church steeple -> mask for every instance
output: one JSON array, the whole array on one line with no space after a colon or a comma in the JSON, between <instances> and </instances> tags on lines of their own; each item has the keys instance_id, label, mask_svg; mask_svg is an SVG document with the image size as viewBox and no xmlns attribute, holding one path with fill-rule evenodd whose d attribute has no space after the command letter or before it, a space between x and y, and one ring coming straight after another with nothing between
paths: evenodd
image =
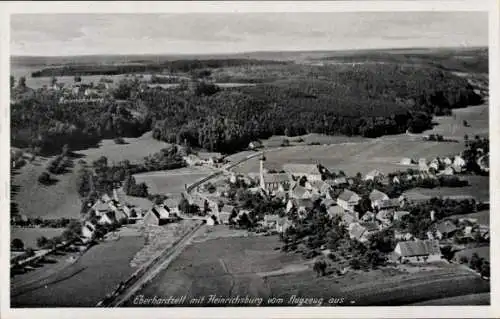
<instances>
[{"instance_id":1,"label":"church steeple","mask_svg":"<svg viewBox=\"0 0 500 319\"><path fill-rule=\"evenodd\" d=\"M260 173L259 171L260 179L260 185L261 189L266 190L264 179L264 162L266 159L264 154L263 152L260 158Z\"/></svg>"}]
</instances>

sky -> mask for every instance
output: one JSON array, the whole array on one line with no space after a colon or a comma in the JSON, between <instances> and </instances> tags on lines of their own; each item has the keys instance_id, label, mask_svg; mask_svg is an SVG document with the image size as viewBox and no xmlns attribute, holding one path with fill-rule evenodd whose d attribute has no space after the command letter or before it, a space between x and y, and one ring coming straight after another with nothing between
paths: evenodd
<instances>
[{"instance_id":1,"label":"sky","mask_svg":"<svg viewBox=\"0 0 500 319\"><path fill-rule=\"evenodd\" d=\"M343 50L360 49L426 47L457 47L486 46L488 42L488 17L486 12L327 12L323 13L219 13L153 14L16 14L11 16L11 55L56 56L102 54L184 54L233 53L257 51Z\"/></svg>"}]
</instances>

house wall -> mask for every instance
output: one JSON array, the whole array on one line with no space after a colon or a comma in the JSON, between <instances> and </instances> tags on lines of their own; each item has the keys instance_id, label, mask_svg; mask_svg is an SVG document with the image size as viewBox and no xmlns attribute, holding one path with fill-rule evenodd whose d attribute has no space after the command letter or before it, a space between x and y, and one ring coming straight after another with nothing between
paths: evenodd
<instances>
[{"instance_id":1,"label":"house wall","mask_svg":"<svg viewBox=\"0 0 500 319\"><path fill-rule=\"evenodd\" d=\"M144 220L144 224L149 225L159 225L159 219L150 211L145 215Z\"/></svg>"}]
</instances>

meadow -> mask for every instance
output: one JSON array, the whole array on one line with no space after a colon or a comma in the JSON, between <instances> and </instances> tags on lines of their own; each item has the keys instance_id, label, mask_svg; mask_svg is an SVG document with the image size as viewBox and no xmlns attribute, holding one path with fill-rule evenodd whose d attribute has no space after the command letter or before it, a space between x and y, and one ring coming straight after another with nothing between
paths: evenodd
<instances>
[{"instance_id":1,"label":"meadow","mask_svg":"<svg viewBox=\"0 0 500 319\"><path fill-rule=\"evenodd\" d=\"M112 140L106 139L101 141L99 147L95 148L90 148L76 152L77 153L83 155L85 160L89 163L91 163L102 156L107 157L109 164L113 163L117 163L124 160L128 160L132 163L138 163L143 161L144 157L158 152L162 149L168 147L170 144L154 139L151 132L148 132L137 138L123 138L126 144L117 144Z\"/></svg>"},{"instance_id":2,"label":"meadow","mask_svg":"<svg viewBox=\"0 0 500 319\"><path fill-rule=\"evenodd\" d=\"M34 249L38 249L37 248L36 242L39 237L43 236L49 239L61 235L65 228L29 228L11 227L11 232L10 236L11 240L15 238L21 239L23 242L25 247L29 247Z\"/></svg>"},{"instance_id":3,"label":"meadow","mask_svg":"<svg viewBox=\"0 0 500 319\"><path fill-rule=\"evenodd\" d=\"M214 171L210 169L199 167L191 167L185 168L164 171L157 171L135 174L134 177L137 183L145 182L148 187L148 192L151 194L170 194L177 195L181 193L185 190L185 185L188 185L208 175Z\"/></svg>"},{"instance_id":4,"label":"meadow","mask_svg":"<svg viewBox=\"0 0 500 319\"><path fill-rule=\"evenodd\" d=\"M490 210L485 210L475 213L468 214L462 215L456 215L451 217L454 218L458 219L462 218L466 218L477 219L477 223L481 225L485 225L489 227L490 223Z\"/></svg>"},{"instance_id":5,"label":"meadow","mask_svg":"<svg viewBox=\"0 0 500 319\"><path fill-rule=\"evenodd\" d=\"M481 246L483 247L478 247L467 249L465 249L456 253L455 257L458 261L462 256L466 256L469 261L471 257L475 252L480 258L484 258L488 261L490 261L490 246Z\"/></svg>"},{"instance_id":6,"label":"meadow","mask_svg":"<svg viewBox=\"0 0 500 319\"><path fill-rule=\"evenodd\" d=\"M93 247L88 251L73 264L63 269L54 275L43 279L28 286L24 286L22 290L11 289L11 307L93 307L108 293L112 291L121 281L125 281L135 270L130 264L131 259L144 244L144 238L137 236L127 236L115 241L105 242ZM74 298L76 293L79 298Z\"/></svg>"},{"instance_id":7,"label":"meadow","mask_svg":"<svg viewBox=\"0 0 500 319\"><path fill-rule=\"evenodd\" d=\"M457 154L463 150L464 146L460 143L425 142L418 138L402 135L389 137L389 136L376 139L368 139L362 142L357 138L352 142L328 145L312 145L292 146L274 150L270 149L265 153L266 159L265 168L281 170L284 163L321 164L331 170L336 171L342 170L349 175L354 175L358 172L365 174L370 171L376 169L384 173L388 173L398 170L405 170L409 167L400 165L401 158L406 157L417 159L423 157L429 159L438 156L448 156ZM259 159L255 158L241 164L233 169L240 173L259 172Z\"/></svg>"},{"instance_id":8,"label":"meadow","mask_svg":"<svg viewBox=\"0 0 500 319\"><path fill-rule=\"evenodd\" d=\"M325 302L332 297L345 298L339 305L400 305L427 300L489 291L489 284L466 270L450 266L429 270L423 270L411 274L389 267L366 272L360 271L350 271L344 276L329 275L325 277L318 277L313 271L310 262L304 260L299 255L282 252L277 248L280 244L276 236L271 237L222 238L195 243L190 246L165 270L154 280L138 293L146 296L163 295L185 295L192 297L215 294L221 296L241 296L260 297L266 300L270 297L281 297L285 302L285 306L292 295L311 298L324 298Z\"/></svg>"}]
</instances>

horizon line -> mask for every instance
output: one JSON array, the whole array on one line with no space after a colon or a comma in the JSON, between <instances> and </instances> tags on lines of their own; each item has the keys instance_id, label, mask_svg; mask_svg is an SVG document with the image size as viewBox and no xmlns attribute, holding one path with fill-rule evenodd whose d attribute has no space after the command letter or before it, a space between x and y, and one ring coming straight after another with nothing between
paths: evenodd
<instances>
[{"instance_id":1,"label":"horizon line","mask_svg":"<svg viewBox=\"0 0 500 319\"><path fill-rule=\"evenodd\" d=\"M307 50L264 50L248 51L226 52L196 53L119 53L86 54L72 55L28 55L10 54L10 58L53 58L76 57L86 57L109 56L189 56L187 55L195 56L218 55L240 55L262 53L302 53L341 52L364 51L384 51L391 50L395 51L400 50L459 50L489 49L489 45L484 45L480 46L443 46L409 47L392 47L370 48L344 49L329 49Z\"/></svg>"}]
</instances>

